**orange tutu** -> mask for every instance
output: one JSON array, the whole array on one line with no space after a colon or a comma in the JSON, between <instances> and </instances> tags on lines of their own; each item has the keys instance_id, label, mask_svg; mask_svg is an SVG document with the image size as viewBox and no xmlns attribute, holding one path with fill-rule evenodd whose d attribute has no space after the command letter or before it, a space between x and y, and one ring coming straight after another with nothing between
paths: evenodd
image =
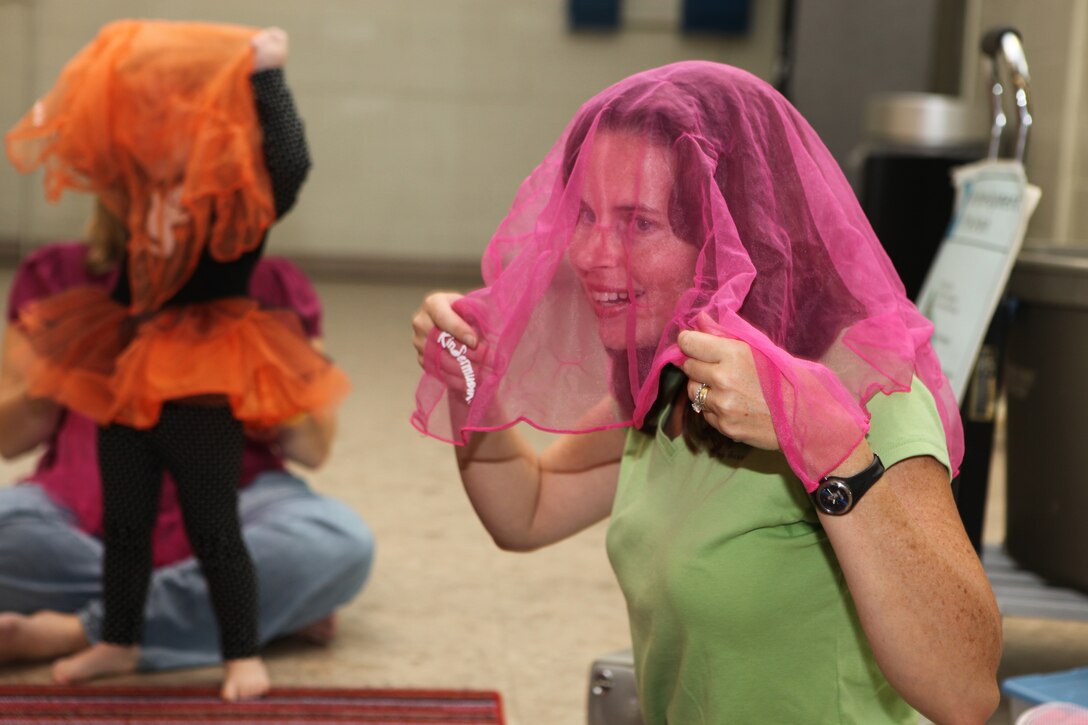
<instances>
[{"instance_id":1,"label":"orange tutu","mask_svg":"<svg viewBox=\"0 0 1088 725\"><path fill-rule=\"evenodd\" d=\"M312 345L293 311L261 309L254 299L237 297L196 304L165 308L151 315L135 319L102 288L75 288L29 305L19 319L28 345L15 359L24 359L29 394L54 400L103 424L114 422L141 429L156 425L164 401L204 396L223 396L237 418L253 428L275 426L305 413L338 404L350 390L346 376Z\"/></svg>"}]
</instances>

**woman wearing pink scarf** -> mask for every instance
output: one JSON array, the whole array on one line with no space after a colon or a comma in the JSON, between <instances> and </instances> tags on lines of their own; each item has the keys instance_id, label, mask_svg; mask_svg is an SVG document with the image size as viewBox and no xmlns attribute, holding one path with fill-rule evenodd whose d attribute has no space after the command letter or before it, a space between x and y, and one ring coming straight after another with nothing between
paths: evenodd
<instances>
[{"instance_id":1,"label":"woman wearing pink scarf","mask_svg":"<svg viewBox=\"0 0 1088 725\"><path fill-rule=\"evenodd\" d=\"M989 584L959 521L949 483L963 455L958 407L928 341L933 329L912 305L833 158L800 115L765 83L736 68L690 61L641 73L608 88L582 107L549 155L526 181L484 255L484 288L466 295L432 293L412 322L423 374L412 424L429 435L455 443L460 476L483 524L502 548L527 551L555 542L610 516L607 549L627 601L643 715L647 723L792 722L916 723L914 708L937 722L984 722L999 702L995 676L1001 648L1001 622ZM521 420L564 435L537 454L511 426Z\"/></svg>"}]
</instances>

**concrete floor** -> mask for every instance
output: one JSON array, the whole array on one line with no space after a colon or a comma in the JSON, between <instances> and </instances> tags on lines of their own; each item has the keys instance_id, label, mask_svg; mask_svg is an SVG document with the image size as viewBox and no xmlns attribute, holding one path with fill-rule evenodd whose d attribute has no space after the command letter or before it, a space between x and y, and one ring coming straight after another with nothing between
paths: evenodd
<instances>
[{"instance_id":1,"label":"concrete floor","mask_svg":"<svg viewBox=\"0 0 1088 725\"><path fill-rule=\"evenodd\" d=\"M585 721L587 671L595 657L629 646L624 604L605 557L603 525L550 549L526 555L498 552L477 522L458 484L453 458L447 446L420 436L408 423L418 376L408 322L427 286L321 282L318 287L327 307L326 339L329 351L352 376L356 389L342 413L340 438L331 464L310 478L319 489L351 503L374 528L379 546L372 579L360 597L340 613L338 638L327 648L284 643L272 646L267 658L276 685L493 689L502 693L509 725L577 725ZM1000 676L1060 669L1088 664L1088 623L1008 618L1005 623L1006 651ZM219 675L216 667L122 679L142 683L214 683ZM45 666L0 668L0 683L48 681ZM1001 481L995 481L987 539L1000 541ZM0 480L9 481L31 465L28 459L0 466ZM1003 724L1012 722L1002 709L990 722ZM10 273L3 271L0 283L6 289Z\"/></svg>"}]
</instances>

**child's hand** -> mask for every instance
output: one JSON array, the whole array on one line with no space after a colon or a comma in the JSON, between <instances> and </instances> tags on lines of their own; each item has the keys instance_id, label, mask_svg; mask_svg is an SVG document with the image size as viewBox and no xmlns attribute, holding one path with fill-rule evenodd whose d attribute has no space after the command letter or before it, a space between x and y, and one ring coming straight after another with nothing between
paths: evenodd
<instances>
[{"instance_id":1,"label":"child's hand","mask_svg":"<svg viewBox=\"0 0 1088 725\"><path fill-rule=\"evenodd\" d=\"M260 31L252 38L251 43L254 49L254 72L281 67L285 64L288 50L288 37L285 31L276 27L270 27Z\"/></svg>"}]
</instances>

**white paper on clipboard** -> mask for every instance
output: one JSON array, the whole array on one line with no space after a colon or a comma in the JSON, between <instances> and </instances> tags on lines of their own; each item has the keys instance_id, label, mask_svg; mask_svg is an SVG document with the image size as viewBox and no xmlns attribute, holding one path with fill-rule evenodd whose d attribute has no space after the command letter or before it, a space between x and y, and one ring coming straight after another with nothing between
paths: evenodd
<instances>
[{"instance_id":1,"label":"white paper on clipboard","mask_svg":"<svg viewBox=\"0 0 1088 725\"><path fill-rule=\"evenodd\" d=\"M953 217L919 295L917 307L935 326L932 343L958 400L962 404L983 340L1023 242L1026 228L1041 196L1040 188L1027 183L1023 165L1017 161L988 160L954 169L953 176L956 195Z\"/></svg>"}]
</instances>

